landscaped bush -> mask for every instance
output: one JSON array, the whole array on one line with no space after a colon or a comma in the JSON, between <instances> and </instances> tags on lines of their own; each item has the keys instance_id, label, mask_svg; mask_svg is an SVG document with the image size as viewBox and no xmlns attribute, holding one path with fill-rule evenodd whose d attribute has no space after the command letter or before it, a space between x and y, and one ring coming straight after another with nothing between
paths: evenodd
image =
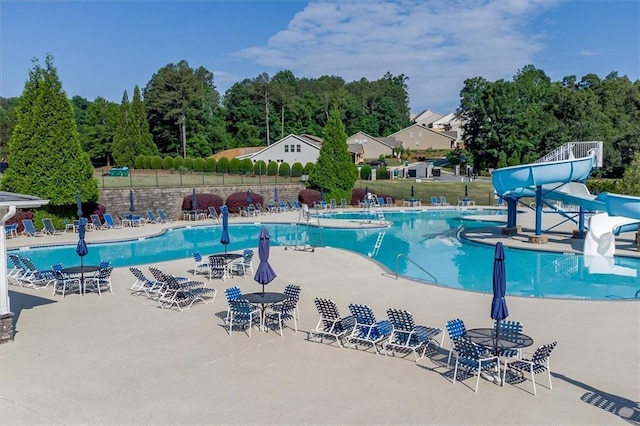
<instances>
[{"instance_id":1,"label":"landscaped bush","mask_svg":"<svg viewBox=\"0 0 640 426\"><path fill-rule=\"evenodd\" d=\"M362 166L360 172L360 178L364 180L368 180L370 178L371 174L371 168L370 166L365 164L365 165Z\"/></svg>"},{"instance_id":2,"label":"landscaped bush","mask_svg":"<svg viewBox=\"0 0 640 426\"><path fill-rule=\"evenodd\" d=\"M383 166L381 167L379 167L376 172L376 179L389 179L389 172L387 168L388 167Z\"/></svg>"},{"instance_id":3,"label":"landscaped bush","mask_svg":"<svg viewBox=\"0 0 640 426\"><path fill-rule=\"evenodd\" d=\"M196 193L198 205L198 209L207 212L209 207L215 207L217 212L220 212L220 206L222 206L224 201L220 196L214 194L204 193ZM192 210L192 194L191 194L183 198L182 205L182 210Z\"/></svg>"},{"instance_id":4,"label":"landscaped bush","mask_svg":"<svg viewBox=\"0 0 640 426\"><path fill-rule=\"evenodd\" d=\"M183 158L178 156L173 159L173 168L179 170L183 165L184 160Z\"/></svg>"},{"instance_id":5,"label":"landscaped bush","mask_svg":"<svg viewBox=\"0 0 640 426\"><path fill-rule=\"evenodd\" d=\"M249 203L247 201L247 191L241 192L236 192L228 196L225 203L229 209L229 213L240 213L242 207L246 207ZM264 205L264 200L261 195L256 193L250 192L251 199L251 203L255 205L259 203L259 204Z\"/></svg>"},{"instance_id":6,"label":"landscaped bush","mask_svg":"<svg viewBox=\"0 0 640 426\"><path fill-rule=\"evenodd\" d=\"M304 166L303 170L303 174L306 175L310 175L310 174L315 167L315 164L311 162L309 162Z\"/></svg>"},{"instance_id":7,"label":"landscaped bush","mask_svg":"<svg viewBox=\"0 0 640 426\"><path fill-rule=\"evenodd\" d=\"M248 175L252 173L253 169L253 162L250 158L245 158L240 161L240 172L243 174Z\"/></svg>"},{"instance_id":8,"label":"landscaped bush","mask_svg":"<svg viewBox=\"0 0 640 426\"><path fill-rule=\"evenodd\" d=\"M300 203L307 204L310 208L317 202L321 201L321 192L316 190L310 189L304 189L299 192L298 196L298 200Z\"/></svg>"},{"instance_id":9,"label":"landscaped bush","mask_svg":"<svg viewBox=\"0 0 640 426\"><path fill-rule=\"evenodd\" d=\"M151 160L151 168L155 170L162 169L163 161L163 159L158 155L154 156L153 156Z\"/></svg>"},{"instance_id":10,"label":"landscaped bush","mask_svg":"<svg viewBox=\"0 0 640 426\"><path fill-rule=\"evenodd\" d=\"M279 176L284 177L289 177L290 175L290 167L288 163L284 162L282 164L281 162L278 172Z\"/></svg>"},{"instance_id":11,"label":"landscaped bush","mask_svg":"<svg viewBox=\"0 0 640 426\"><path fill-rule=\"evenodd\" d=\"M184 167L188 170L193 170L193 163L194 159L190 157L186 157L182 165Z\"/></svg>"},{"instance_id":12,"label":"landscaped bush","mask_svg":"<svg viewBox=\"0 0 640 426\"><path fill-rule=\"evenodd\" d=\"M216 167L216 171L219 173L228 173L229 169L229 159L225 157L220 157L222 158L218 159Z\"/></svg>"},{"instance_id":13,"label":"landscaped bush","mask_svg":"<svg viewBox=\"0 0 640 426\"><path fill-rule=\"evenodd\" d=\"M166 156L163 160L162 168L165 170L169 170L173 168L174 161L173 157L169 156Z\"/></svg>"},{"instance_id":14,"label":"landscaped bush","mask_svg":"<svg viewBox=\"0 0 640 426\"><path fill-rule=\"evenodd\" d=\"M278 165L276 162L270 161L267 166L267 175L270 176L276 176L278 171Z\"/></svg>"},{"instance_id":15,"label":"landscaped bush","mask_svg":"<svg viewBox=\"0 0 640 426\"><path fill-rule=\"evenodd\" d=\"M143 168L149 170L147 169L151 169L151 166L152 156L148 155L144 155L146 156L143 156Z\"/></svg>"},{"instance_id":16,"label":"landscaped bush","mask_svg":"<svg viewBox=\"0 0 640 426\"><path fill-rule=\"evenodd\" d=\"M262 160L257 160L253 166L253 173L256 175L260 176L265 174L267 170L267 168L266 163Z\"/></svg>"},{"instance_id":17,"label":"landscaped bush","mask_svg":"<svg viewBox=\"0 0 640 426\"><path fill-rule=\"evenodd\" d=\"M352 194L351 205L359 205L359 202L365 199L366 196L365 189L361 188L355 188L352 190ZM370 193L374 194L374 190L373 192L370 188L369 191Z\"/></svg>"},{"instance_id":18,"label":"landscaped bush","mask_svg":"<svg viewBox=\"0 0 640 426\"><path fill-rule=\"evenodd\" d=\"M240 170L240 160L237 158L233 158L229 161L228 172L231 174L237 174Z\"/></svg>"},{"instance_id":19,"label":"landscaped bush","mask_svg":"<svg viewBox=\"0 0 640 426\"><path fill-rule=\"evenodd\" d=\"M139 155L135 158L134 163L134 168L137 169L143 169L144 165L144 155Z\"/></svg>"},{"instance_id":20,"label":"landscaped bush","mask_svg":"<svg viewBox=\"0 0 640 426\"><path fill-rule=\"evenodd\" d=\"M303 173L303 165L299 162L295 162L291 167L291 176L294 177L300 177Z\"/></svg>"},{"instance_id":21,"label":"landscaped bush","mask_svg":"<svg viewBox=\"0 0 640 426\"><path fill-rule=\"evenodd\" d=\"M203 158L195 158L193 162L193 170L198 172L202 172L204 169L204 164L205 162Z\"/></svg>"},{"instance_id":22,"label":"landscaped bush","mask_svg":"<svg viewBox=\"0 0 640 426\"><path fill-rule=\"evenodd\" d=\"M207 158L206 158L204 162L204 171L207 172L214 172L216 168L216 162L215 158L211 157Z\"/></svg>"}]
</instances>

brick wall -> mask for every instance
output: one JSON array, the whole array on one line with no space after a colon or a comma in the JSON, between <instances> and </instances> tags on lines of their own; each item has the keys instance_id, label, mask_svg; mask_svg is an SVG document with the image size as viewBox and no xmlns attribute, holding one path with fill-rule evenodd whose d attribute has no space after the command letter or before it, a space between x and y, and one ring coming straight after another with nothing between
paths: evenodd
<instances>
[{"instance_id":1,"label":"brick wall","mask_svg":"<svg viewBox=\"0 0 640 426\"><path fill-rule=\"evenodd\" d=\"M136 213L143 215L146 210L153 210L164 209L169 217L182 219L182 213L181 209L183 198L192 195L193 188L177 187L151 187L147 188L133 188L134 193ZM196 187L197 193L206 193L219 195L224 201L231 193L250 191L261 195L266 203L273 200L274 187L278 188L278 200L297 200L299 192L305 188L304 184L279 184L277 185L246 185L224 186L204 186ZM101 188L99 203L105 206L107 212L122 216L129 212L129 188Z\"/></svg>"}]
</instances>

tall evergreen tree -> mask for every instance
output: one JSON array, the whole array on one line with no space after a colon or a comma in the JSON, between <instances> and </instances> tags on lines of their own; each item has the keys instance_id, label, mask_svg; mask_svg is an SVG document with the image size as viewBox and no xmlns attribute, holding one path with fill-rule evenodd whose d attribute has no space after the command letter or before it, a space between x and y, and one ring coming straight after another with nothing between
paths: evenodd
<instances>
[{"instance_id":1,"label":"tall evergreen tree","mask_svg":"<svg viewBox=\"0 0 640 426\"><path fill-rule=\"evenodd\" d=\"M135 137L132 142L134 146L135 155L158 155L158 150L153 141L153 137L149 130L149 125L147 118L144 104L142 100L139 87L135 85L131 108L132 130L135 131Z\"/></svg>"},{"instance_id":2,"label":"tall evergreen tree","mask_svg":"<svg viewBox=\"0 0 640 426\"><path fill-rule=\"evenodd\" d=\"M120 167L127 166L132 167L135 161L136 155L132 141L136 136L137 130L132 118L131 108L126 90L125 89L120 107L118 122L113 142L112 153L116 167Z\"/></svg>"},{"instance_id":3,"label":"tall evergreen tree","mask_svg":"<svg viewBox=\"0 0 640 426\"><path fill-rule=\"evenodd\" d=\"M9 168L2 178L2 190L31 194L50 200L50 206L74 205L76 199L76 194L80 191L84 202L95 202L99 197L98 184L93 175L94 170L87 154L82 150L74 117L74 110L63 89L53 62L53 56L47 55L44 68L34 59L34 67L29 73L29 77L17 106L17 119L16 126L9 142Z\"/></svg>"},{"instance_id":4,"label":"tall evergreen tree","mask_svg":"<svg viewBox=\"0 0 640 426\"><path fill-rule=\"evenodd\" d=\"M350 199L352 190L357 178L357 170L351 160L347 145L347 136L340 112L335 108L331 110L325 129L324 127L323 140L316 165L309 177L308 184L311 188L322 190L330 198L340 200L341 198Z\"/></svg>"}]
</instances>

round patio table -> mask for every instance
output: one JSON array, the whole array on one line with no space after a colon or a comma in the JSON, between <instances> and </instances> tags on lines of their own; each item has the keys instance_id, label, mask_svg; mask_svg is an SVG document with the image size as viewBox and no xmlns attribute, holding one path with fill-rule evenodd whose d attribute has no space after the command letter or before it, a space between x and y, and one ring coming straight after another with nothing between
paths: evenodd
<instances>
[{"instance_id":1,"label":"round patio table","mask_svg":"<svg viewBox=\"0 0 640 426\"><path fill-rule=\"evenodd\" d=\"M76 275L81 274L81 284L80 291L83 296L85 293L85 283L84 274L87 273L99 271L100 267L95 265L85 265L81 266L78 266L63 268L59 271L64 274L69 275Z\"/></svg>"},{"instance_id":2,"label":"round patio table","mask_svg":"<svg viewBox=\"0 0 640 426\"><path fill-rule=\"evenodd\" d=\"M516 333L504 331L499 334L496 340L496 328L476 328L474 329L467 330L466 337L472 342L478 345L491 350L514 349L524 348L532 345L534 341L531 337L522 333Z\"/></svg>"},{"instance_id":3,"label":"round patio table","mask_svg":"<svg viewBox=\"0 0 640 426\"><path fill-rule=\"evenodd\" d=\"M266 308L272 305L286 300L289 297L283 293L273 292L259 292L255 293L243 294L240 298L252 304L260 305L261 315L261 324L264 324L264 320Z\"/></svg>"}]
</instances>

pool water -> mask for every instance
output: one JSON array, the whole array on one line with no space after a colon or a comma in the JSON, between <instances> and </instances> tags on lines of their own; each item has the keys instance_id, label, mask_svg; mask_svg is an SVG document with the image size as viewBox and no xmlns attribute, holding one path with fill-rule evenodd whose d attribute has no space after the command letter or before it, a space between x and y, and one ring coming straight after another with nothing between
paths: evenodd
<instances>
[{"instance_id":1,"label":"pool water","mask_svg":"<svg viewBox=\"0 0 640 426\"><path fill-rule=\"evenodd\" d=\"M425 211L385 212L385 220L392 222L392 227L379 229L311 229L295 224L265 224L271 235L271 244L277 246L310 244L346 249L374 259L395 274L397 261L399 275L426 281L434 281L423 269L433 276L439 285L455 288L488 293L492 292L492 282L494 247L461 240L457 236L461 226L491 226L486 223L470 223L461 219L462 215L489 214L487 211L430 210ZM588 299L633 299L640 288L640 259L616 257L613 264L591 269L600 271L592 274L583 255L564 254L505 248L508 294L524 296ZM85 258L85 264L96 264L101 260L110 260L116 268L192 257L194 250L206 255L223 252L224 248L220 243L221 225L178 227L170 230L161 236L144 238L131 241L96 244L89 244L89 253ZM38 267L48 269L52 264L60 262L66 265L78 264L75 245L33 248L10 251L31 258ZM227 249L231 251L257 247L261 224L230 225L229 231L231 242ZM361 213L344 214L345 220L364 218Z\"/></svg>"}]
</instances>

